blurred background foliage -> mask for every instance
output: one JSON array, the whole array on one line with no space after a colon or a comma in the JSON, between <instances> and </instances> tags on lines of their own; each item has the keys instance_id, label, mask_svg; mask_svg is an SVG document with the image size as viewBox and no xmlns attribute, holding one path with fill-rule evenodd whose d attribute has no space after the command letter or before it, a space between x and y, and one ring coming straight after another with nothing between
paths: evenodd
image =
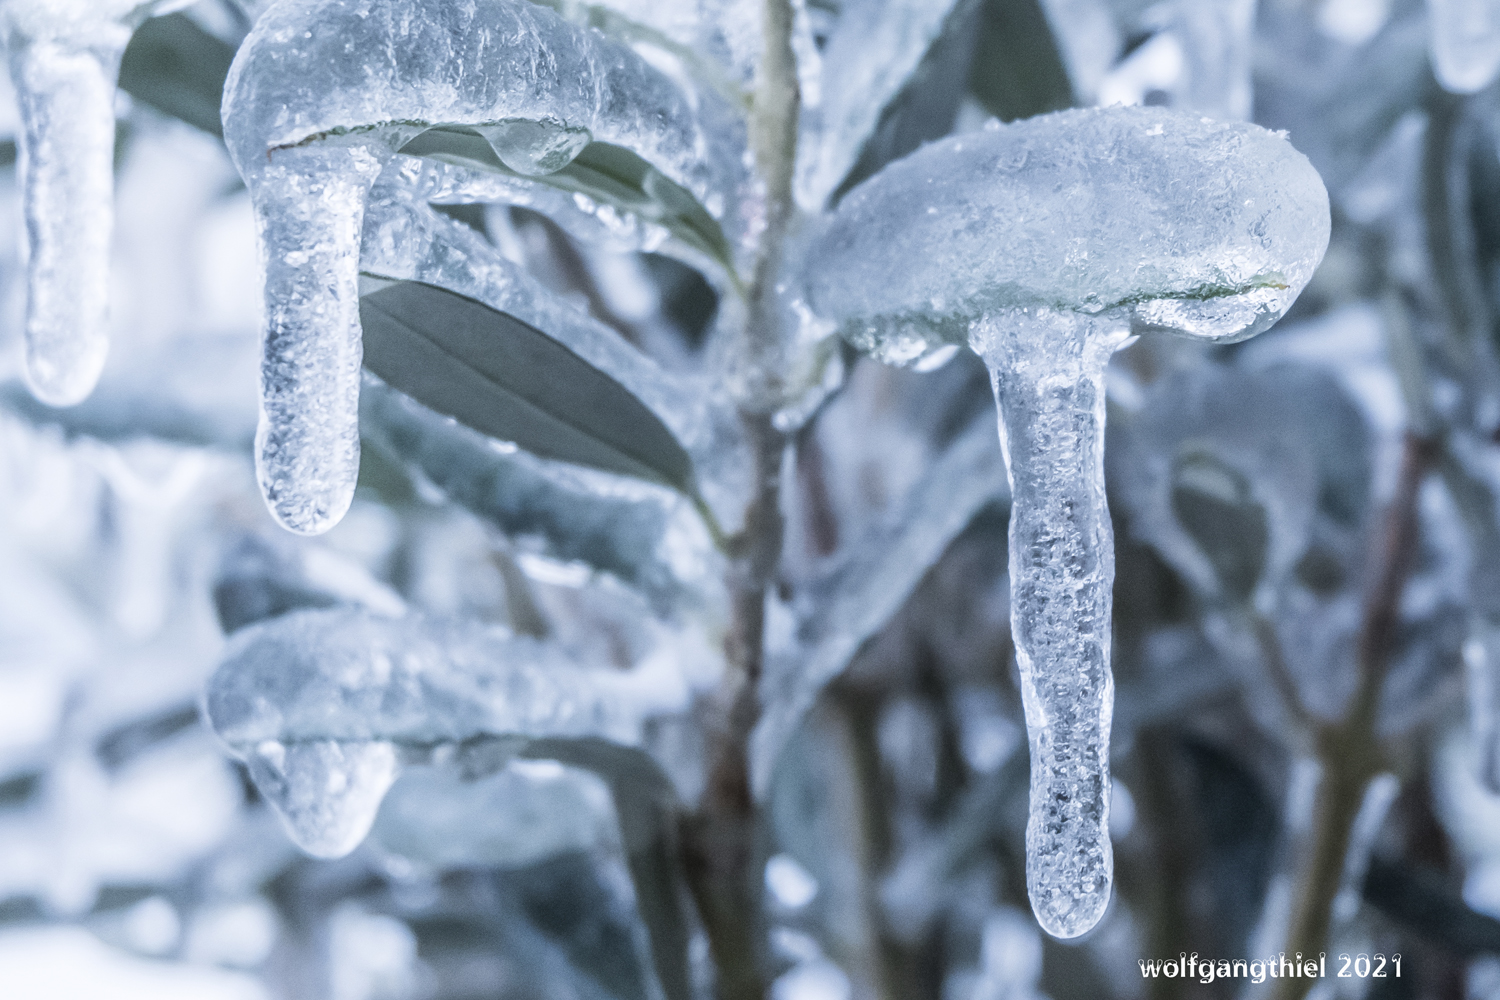
<instances>
[{"instance_id":1,"label":"blurred background foliage","mask_svg":"<svg viewBox=\"0 0 1500 1000\"><path fill-rule=\"evenodd\" d=\"M1100 928L1076 945L1041 936L1026 907L1022 850L1027 782L1024 731L1009 644L1004 495L996 455L961 524L790 736L767 800L765 885L779 1000L1217 997L1301 993L1310 984L1144 978L1140 958L1255 958L1279 951L1402 954L1401 978L1323 980L1317 997L1500 998L1500 107L1494 86L1459 96L1434 80L1429 7L1406 0L960 0L880 119L839 192L934 137L1079 104L1164 103L1286 130L1322 173L1334 203L1333 239L1320 272L1278 328L1233 348L1146 339L1117 355L1110 372L1108 472L1116 534L1115 903ZM22 271L13 239L0 247L0 996L391 1000L658 997L663 988L644 948L643 924L676 917L595 800L631 798L550 759L488 764L475 746L465 780L416 776L391 794L370 841L346 859L319 862L295 851L245 773L199 722L198 695L230 632L295 609L348 605L502 623L531 635L579 613L577 573L518 549L462 456L373 420L354 510L327 537L297 539L272 527L252 479L257 298L249 203L219 139L219 89L250 15L227 0L206 0L141 28L120 69L113 353L100 390L80 407L57 411L31 401L18 379ZM844 387L799 434L789 475L785 591L817 586L841 558L919 501L924 472L970 437L993 442L989 388L979 361L964 352L932 372L896 371L848 354ZM717 303L702 276L664 255L611 253L577 243L547 217L517 206L440 206L669 369L696 370ZM495 866L452 848L521 788L556 821ZM893 0L807 0L811 38L825 51L844 20L903 5ZM0 229L19 234L13 140L0 147ZM658 761L702 752L670 726L652 737ZM707 963L701 933L683 926L695 977ZM0 133L15 134L13 98L0 94Z\"/></svg>"}]
</instances>

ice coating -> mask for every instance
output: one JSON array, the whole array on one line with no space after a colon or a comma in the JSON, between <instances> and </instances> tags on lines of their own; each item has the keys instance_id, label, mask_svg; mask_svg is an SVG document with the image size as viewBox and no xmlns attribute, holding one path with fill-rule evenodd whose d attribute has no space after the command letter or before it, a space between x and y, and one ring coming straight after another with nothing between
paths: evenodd
<instances>
[{"instance_id":1,"label":"ice coating","mask_svg":"<svg viewBox=\"0 0 1500 1000\"><path fill-rule=\"evenodd\" d=\"M82 401L96 385L107 354L107 300L113 211L114 103L119 62L135 26L152 14L187 5L190 0L8 0L0 5L0 32L4 37L22 121L19 162L29 249L26 330L26 379L36 397L51 405L71 405Z\"/></svg>"},{"instance_id":2,"label":"ice coating","mask_svg":"<svg viewBox=\"0 0 1500 1000\"><path fill-rule=\"evenodd\" d=\"M629 49L594 31L567 23L551 11L517 0L412 7L397 0L326 0L276 3L261 16L237 54L226 85L223 113L227 146L249 189L255 209L265 283L266 325L257 467L263 491L276 517L291 530L312 535L333 526L349 506L357 472L357 404L360 354L357 279L361 225L369 190L383 166L401 146L433 125L468 126L486 138L509 169L528 176L564 168L590 140L626 147L697 198L735 241L746 235L739 208L748 189L734 133L710 94L691 100L676 84Z\"/></svg>"},{"instance_id":3,"label":"ice coating","mask_svg":"<svg viewBox=\"0 0 1500 1000\"><path fill-rule=\"evenodd\" d=\"M812 241L805 295L813 312L837 323L846 339L892 363L906 363L946 343L967 343L971 318L1000 310L1038 307L1092 314L1115 311L1123 323L1222 340L1243 339L1271 325L1306 283L1326 247L1329 219L1326 190L1313 166L1283 136L1247 123L1221 123L1159 107L1115 107L1061 112L936 142L891 165L850 193Z\"/></svg>"},{"instance_id":4,"label":"ice coating","mask_svg":"<svg viewBox=\"0 0 1500 1000\"><path fill-rule=\"evenodd\" d=\"M258 787L278 809L297 844L318 856L338 856L354 849L368 831L384 795L399 774L399 748L428 748L481 736L598 737L624 744L637 743L646 716L677 707L670 699L681 696L643 665L632 671L583 669L554 645L474 623L442 623L413 616L392 620L347 607L293 612L240 630L207 687L204 710L213 729L248 765Z\"/></svg>"},{"instance_id":5,"label":"ice coating","mask_svg":"<svg viewBox=\"0 0 1500 1000\"><path fill-rule=\"evenodd\" d=\"M1434 74L1444 88L1454 93L1473 94L1487 87L1500 69L1500 3L1495 0L1428 0L1430 27L1430 45Z\"/></svg>"},{"instance_id":6,"label":"ice coating","mask_svg":"<svg viewBox=\"0 0 1500 1000\"><path fill-rule=\"evenodd\" d=\"M1224 124L1160 108L1113 108L1060 113L935 143L888 167L849 195L807 248L806 298L812 312L837 325L846 338L888 360L907 363L949 343L969 343L990 369L1013 500L1010 533L1011 615L1031 753L1031 803L1027 834L1027 888L1039 923L1057 938L1076 937L1095 925L1108 905L1113 856L1108 836L1108 754L1113 688L1109 669L1113 543L1103 478L1104 372L1109 356L1133 332L1162 330L1219 341L1241 340L1274 324L1307 282L1326 248L1330 223L1326 191L1313 167L1281 137L1246 123Z\"/></svg>"}]
</instances>

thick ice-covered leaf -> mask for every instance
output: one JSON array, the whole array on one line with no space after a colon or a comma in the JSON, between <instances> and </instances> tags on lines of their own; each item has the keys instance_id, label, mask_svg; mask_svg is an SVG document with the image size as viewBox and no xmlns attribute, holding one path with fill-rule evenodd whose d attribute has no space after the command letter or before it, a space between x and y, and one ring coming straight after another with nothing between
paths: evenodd
<instances>
[{"instance_id":1,"label":"thick ice-covered leaf","mask_svg":"<svg viewBox=\"0 0 1500 1000\"><path fill-rule=\"evenodd\" d=\"M542 331L474 299L428 284L402 280L363 294L360 309L364 333L364 365L391 386L485 434L514 443L537 455L665 483L690 495L695 492L692 464L685 450L655 414L618 383Z\"/></svg>"},{"instance_id":2,"label":"thick ice-covered leaf","mask_svg":"<svg viewBox=\"0 0 1500 1000\"><path fill-rule=\"evenodd\" d=\"M556 645L481 625L429 621L414 616L392 620L347 608L297 611L243 629L235 635L205 694L206 715L216 732L248 765L260 788L277 807L295 841L312 853L331 857L345 853L363 840L384 794L397 776L401 755L485 736L520 738L597 738L628 745L636 742L648 717L684 708L688 694L673 662L646 662L631 672L581 667Z\"/></svg>"},{"instance_id":3,"label":"thick ice-covered leaf","mask_svg":"<svg viewBox=\"0 0 1500 1000\"><path fill-rule=\"evenodd\" d=\"M912 492L813 585L793 610L797 619L792 644L770 650L762 688L763 716L752 737L754 783L758 795L766 795L781 749L822 690L840 674L863 645L899 610L930 568L982 508L1007 497L1004 469L989 420L980 420L954 440Z\"/></svg>"},{"instance_id":4,"label":"thick ice-covered leaf","mask_svg":"<svg viewBox=\"0 0 1500 1000\"><path fill-rule=\"evenodd\" d=\"M417 470L455 502L514 537L539 545L541 553L562 563L580 562L614 576L645 594L653 605L665 611L686 599L712 601L715 562L708 538L686 500L662 488L628 483L508 449L412 401L375 380L367 378L361 394L361 427L367 441Z\"/></svg>"},{"instance_id":5,"label":"thick ice-covered leaf","mask_svg":"<svg viewBox=\"0 0 1500 1000\"><path fill-rule=\"evenodd\" d=\"M1242 338L1267 327L1284 311L1312 274L1328 242L1328 199L1316 171L1283 137L1246 123L1222 124L1163 108L1112 108L1061 112L936 142L888 167L849 194L810 244L805 296L813 312L838 325L845 338L887 360L906 363L945 343L967 343L976 317L1008 310L1039 309L1109 316L1138 329L1162 329L1219 340Z\"/></svg>"},{"instance_id":6,"label":"thick ice-covered leaf","mask_svg":"<svg viewBox=\"0 0 1500 1000\"><path fill-rule=\"evenodd\" d=\"M896 99L939 37L956 9L969 7L958 0L859 0L844 4L821 56L820 101L803 108L798 151L797 198L808 209L820 209L850 173L888 106Z\"/></svg>"},{"instance_id":7,"label":"thick ice-covered leaf","mask_svg":"<svg viewBox=\"0 0 1500 1000\"><path fill-rule=\"evenodd\" d=\"M705 378L668 373L619 336L549 290L523 268L506 259L474 231L435 212L405 191L406 168L417 161L402 159L372 191L364 229L362 268L384 278L425 282L476 299L539 330L628 391L661 421L692 458L693 483L728 531L742 514L747 462L742 427L721 393L715 393Z\"/></svg>"},{"instance_id":8,"label":"thick ice-covered leaf","mask_svg":"<svg viewBox=\"0 0 1500 1000\"><path fill-rule=\"evenodd\" d=\"M182 14L171 14L149 20L136 31L124 51L119 70L119 86L133 97L210 134L222 137L221 107L224 83L234 56L234 47L202 29L190 18Z\"/></svg>"},{"instance_id":9,"label":"thick ice-covered leaf","mask_svg":"<svg viewBox=\"0 0 1500 1000\"><path fill-rule=\"evenodd\" d=\"M735 274L733 251L718 223L691 194L628 149L601 142L588 143L570 163L553 172L529 175L512 169L503 163L490 143L474 129L454 126L429 129L401 148L404 155L428 158L466 168L492 172L541 184L661 227L689 247L718 264L729 277Z\"/></svg>"},{"instance_id":10,"label":"thick ice-covered leaf","mask_svg":"<svg viewBox=\"0 0 1500 1000\"><path fill-rule=\"evenodd\" d=\"M743 123L712 94L691 95L634 52L543 8L516 0L498 0L480 5L427 4L415 12L396 0L324 0L271 7L257 22L232 66L223 107L227 145L250 189L259 224L268 317L258 458L261 486L274 513L291 529L315 534L337 522L349 502L356 473L359 328L357 297L358 245L369 189L395 152L432 127L473 128L508 169L531 177L562 171L593 143L630 151L629 157L596 150L578 169L596 163L592 183L632 182L678 215L687 210L672 186L687 192L720 227L737 253L745 251L754 194L745 175Z\"/></svg>"}]
</instances>

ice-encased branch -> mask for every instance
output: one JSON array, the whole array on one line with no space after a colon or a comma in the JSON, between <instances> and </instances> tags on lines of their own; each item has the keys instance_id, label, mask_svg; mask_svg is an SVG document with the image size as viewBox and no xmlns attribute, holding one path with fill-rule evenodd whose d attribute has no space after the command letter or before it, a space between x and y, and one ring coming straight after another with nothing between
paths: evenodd
<instances>
[{"instance_id":1,"label":"ice-encased branch","mask_svg":"<svg viewBox=\"0 0 1500 1000\"><path fill-rule=\"evenodd\" d=\"M263 491L276 516L291 530L316 534L336 523L348 507L356 474L359 335L357 275L361 224L370 188L385 163L406 143L432 126L465 126L480 134L507 167L523 175L560 171L591 141L626 148L694 197L737 246L753 238L752 193L742 161L743 131L710 94L690 95L630 49L526 2L499 0L479 5L435 4L413 9L397 0L325 0L315 3L282 3L266 11L239 50L226 84L223 114L228 149L249 188L257 219L267 314L257 466Z\"/></svg>"}]
</instances>

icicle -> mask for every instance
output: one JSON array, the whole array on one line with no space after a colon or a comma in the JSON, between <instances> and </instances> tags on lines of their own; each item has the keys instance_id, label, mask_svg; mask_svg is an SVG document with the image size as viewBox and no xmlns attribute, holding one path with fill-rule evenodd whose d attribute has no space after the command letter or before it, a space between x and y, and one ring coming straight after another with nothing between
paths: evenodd
<instances>
[{"instance_id":1,"label":"icicle","mask_svg":"<svg viewBox=\"0 0 1500 1000\"><path fill-rule=\"evenodd\" d=\"M275 515L289 529L312 535L337 523L351 501L358 463L357 403L361 354L357 283L360 230L369 189L392 154L432 125L468 125L485 137L501 161L527 177L564 169L592 139L629 149L688 191L723 224L731 240L744 241L746 223L735 208L750 196L741 158L742 130L706 95L695 108L678 86L631 51L530 3L502 0L480 5L434 4L415 12L399 0L321 0L269 7L241 47L225 86L225 138L255 205L265 281L266 322L257 462L262 489Z\"/></svg>"},{"instance_id":2,"label":"icicle","mask_svg":"<svg viewBox=\"0 0 1500 1000\"><path fill-rule=\"evenodd\" d=\"M1108 904L1113 855L1108 834L1110 783L1107 760L1114 688L1109 668L1113 539L1104 490L1104 369L1109 357L1129 333L1120 322L1041 309L980 318L972 328L971 343L990 369L1013 496L1009 536L1013 634L1031 750L1031 811L1027 831L1027 885L1041 925L1057 937L1072 938L1094 926Z\"/></svg>"},{"instance_id":3,"label":"icicle","mask_svg":"<svg viewBox=\"0 0 1500 1000\"><path fill-rule=\"evenodd\" d=\"M1226 124L1158 108L1112 108L1056 114L935 143L887 168L846 197L808 251L807 300L812 311L839 324L844 337L888 360L910 363L948 344L967 341L991 369L1013 497L1010 539L1012 618L1031 748L1032 796L1028 834L1027 886L1038 921L1055 937L1074 937L1092 928L1107 907L1113 863L1108 836L1108 742L1112 709L1109 651L1113 549L1103 485L1104 369L1109 356L1131 333L1159 330L1217 341L1243 339L1269 327L1293 301L1323 256L1329 229L1328 199L1315 170L1281 137L1246 124Z\"/></svg>"},{"instance_id":4,"label":"icicle","mask_svg":"<svg viewBox=\"0 0 1500 1000\"><path fill-rule=\"evenodd\" d=\"M283 149L250 180L264 272L266 329L263 345L260 421L256 437L256 468L262 492L275 515L291 531L316 535L339 521L352 500L359 462L358 412L361 348L358 309L358 269L361 226L369 187L382 166L378 148L358 147Z\"/></svg>"},{"instance_id":5,"label":"icicle","mask_svg":"<svg viewBox=\"0 0 1500 1000\"><path fill-rule=\"evenodd\" d=\"M1461 94L1472 94L1484 89L1500 71L1500 0L1428 0L1431 36L1430 41L1434 73L1439 83L1447 90Z\"/></svg>"},{"instance_id":6,"label":"icicle","mask_svg":"<svg viewBox=\"0 0 1500 1000\"><path fill-rule=\"evenodd\" d=\"M186 0L164 0L143 4L133 0L13 0L0 6L0 30L4 36L22 121L20 167L29 248L25 376L35 396L53 406L73 405L83 400L97 383L107 352L107 300L113 211L114 101L119 62L135 25L151 14L186 5Z\"/></svg>"}]
</instances>

